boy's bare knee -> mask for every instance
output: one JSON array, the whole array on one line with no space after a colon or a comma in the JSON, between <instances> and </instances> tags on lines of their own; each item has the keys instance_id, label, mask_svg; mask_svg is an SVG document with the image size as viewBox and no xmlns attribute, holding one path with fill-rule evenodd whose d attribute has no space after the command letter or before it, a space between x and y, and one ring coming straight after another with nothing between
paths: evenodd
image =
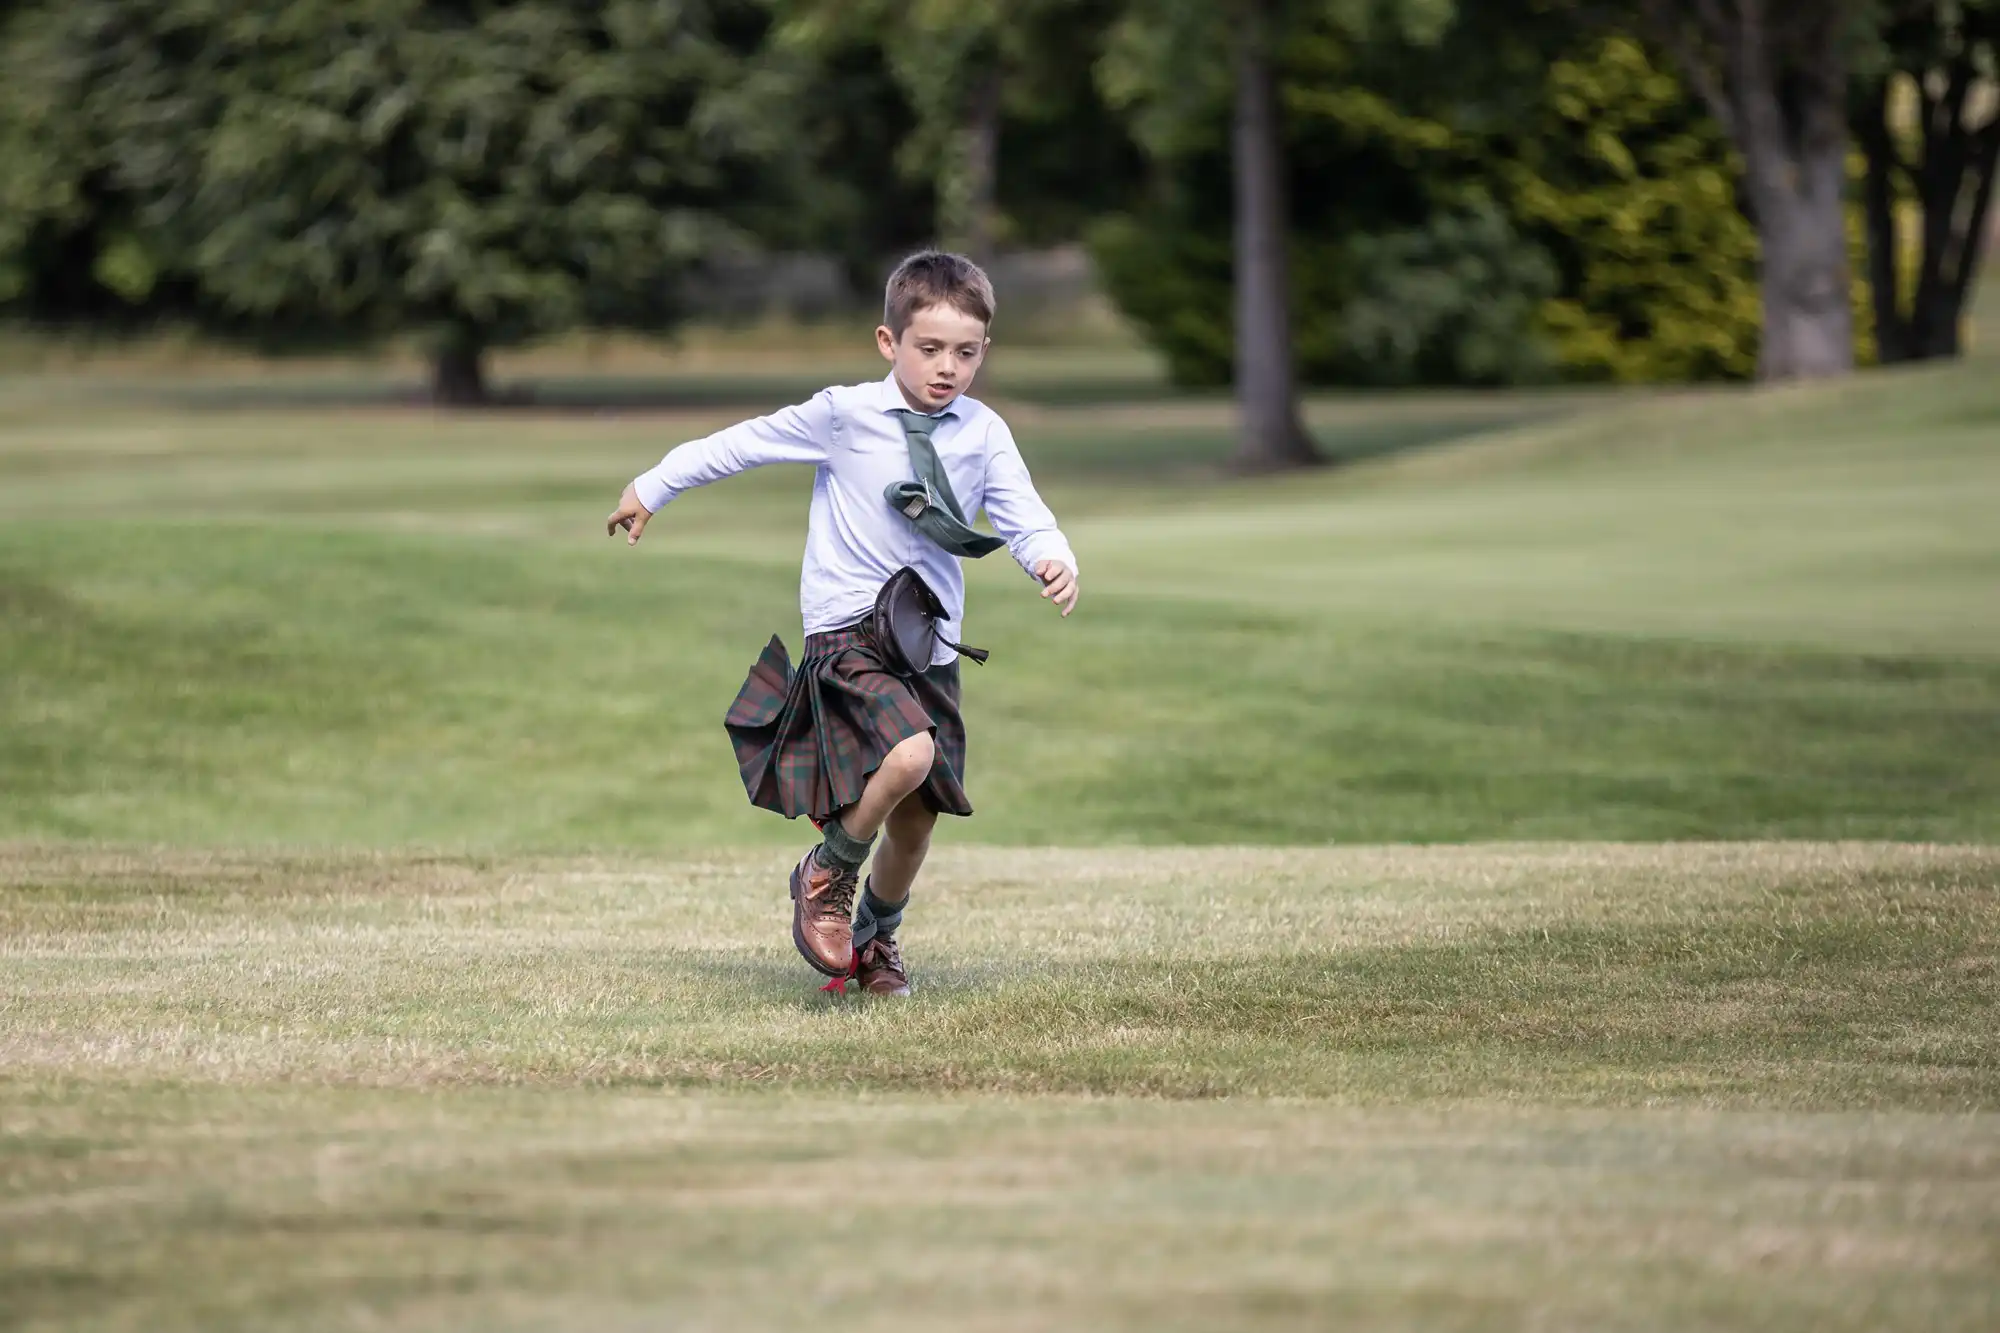
<instances>
[{"instance_id":1,"label":"boy's bare knee","mask_svg":"<svg viewBox=\"0 0 2000 1333\"><path fill-rule=\"evenodd\" d=\"M935 745L930 733L922 732L907 738L895 746L884 759L879 772L896 790L906 793L914 791L926 781L935 761Z\"/></svg>"}]
</instances>

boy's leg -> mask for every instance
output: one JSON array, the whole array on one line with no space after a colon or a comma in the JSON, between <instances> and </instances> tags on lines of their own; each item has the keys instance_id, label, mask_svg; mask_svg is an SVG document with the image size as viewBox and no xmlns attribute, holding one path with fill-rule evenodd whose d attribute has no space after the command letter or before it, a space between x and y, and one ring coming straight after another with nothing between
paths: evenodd
<instances>
[{"instance_id":1,"label":"boy's leg","mask_svg":"<svg viewBox=\"0 0 2000 1333\"><path fill-rule=\"evenodd\" d=\"M913 793L905 798L893 811L886 822L882 844L875 857L870 876L870 888L879 901L900 907L908 898L914 881L926 858L937 817L920 794Z\"/></svg>"},{"instance_id":2,"label":"boy's leg","mask_svg":"<svg viewBox=\"0 0 2000 1333\"><path fill-rule=\"evenodd\" d=\"M927 731L907 738L892 749L866 783L861 799L841 812L822 829L823 842L806 855L792 874L791 891L794 902L794 940L802 955L817 969L828 976L845 976L853 968L853 914L860 867L889 814L927 781L936 754L933 739Z\"/></svg>"},{"instance_id":3,"label":"boy's leg","mask_svg":"<svg viewBox=\"0 0 2000 1333\"><path fill-rule=\"evenodd\" d=\"M884 838L866 885L854 927L854 941L857 952L856 976L864 992L901 997L910 993L909 983L895 936L913 884L925 858L937 816L918 793L906 797L887 820Z\"/></svg>"}]
</instances>

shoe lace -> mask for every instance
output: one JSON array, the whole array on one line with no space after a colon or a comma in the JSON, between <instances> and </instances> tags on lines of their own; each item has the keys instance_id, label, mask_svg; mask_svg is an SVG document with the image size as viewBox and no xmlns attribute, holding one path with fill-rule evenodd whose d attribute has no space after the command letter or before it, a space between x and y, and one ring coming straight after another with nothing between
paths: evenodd
<instances>
[{"instance_id":1,"label":"shoe lace","mask_svg":"<svg viewBox=\"0 0 2000 1333\"><path fill-rule=\"evenodd\" d=\"M829 867L829 878L824 900L829 915L836 913L851 918L855 896L859 883L858 872Z\"/></svg>"},{"instance_id":2,"label":"shoe lace","mask_svg":"<svg viewBox=\"0 0 2000 1333\"><path fill-rule=\"evenodd\" d=\"M895 936L877 936L863 947L862 954L870 967L893 971L900 974L903 969L899 946Z\"/></svg>"}]
</instances>

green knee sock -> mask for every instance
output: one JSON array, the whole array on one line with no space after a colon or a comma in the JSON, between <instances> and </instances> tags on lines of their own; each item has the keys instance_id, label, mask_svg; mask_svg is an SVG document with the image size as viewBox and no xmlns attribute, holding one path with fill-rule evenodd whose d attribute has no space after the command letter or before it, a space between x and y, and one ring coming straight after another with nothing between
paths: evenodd
<instances>
[{"instance_id":1,"label":"green knee sock","mask_svg":"<svg viewBox=\"0 0 2000 1333\"><path fill-rule=\"evenodd\" d=\"M829 866L857 873L867 858L875 840L872 836L866 840L858 839L848 833L837 817L827 822L823 830L822 857Z\"/></svg>"}]
</instances>

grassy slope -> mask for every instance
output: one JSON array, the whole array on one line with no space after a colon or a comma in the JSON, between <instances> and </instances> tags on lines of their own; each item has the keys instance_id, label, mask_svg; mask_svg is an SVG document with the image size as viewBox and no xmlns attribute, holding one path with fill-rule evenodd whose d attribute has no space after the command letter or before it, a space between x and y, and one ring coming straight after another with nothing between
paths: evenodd
<instances>
[{"instance_id":1,"label":"grassy slope","mask_svg":"<svg viewBox=\"0 0 2000 1333\"><path fill-rule=\"evenodd\" d=\"M923 994L907 1006L820 1003L785 950L775 854L746 852L676 863L0 850L0 1308L29 1328L797 1326L827 1307L889 1309L925 1328L1164 1328L1988 1328L2000 1294L2000 1014L1995 1014L2000 862L1990 849L1730 847L948 853L920 926Z\"/></svg>"},{"instance_id":2,"label":"grassy slope","mask_svg":"<svg viewBox=\"0 0 2000 1333\"><path fill-rule=\"evenodd\" d=\"M1086 612L1059 625L1009 566L975 569L972 636L998 653L972 680L974 837L1012 843L1766 837L1992 840L2000 830L2000 544L1990 513L2000 489L2000 388L1975 365L1805 393L1631 400L1576 412L1588 399L1353 399L1316 408L1319 430L1357 453L1406 451L1363 467L1271 483L1219 483L1203 467L1223 450L1225 415L1209 404L1062 405L1084 389L1017 377L1017 430L1088 565ZM796 634L794 595L805 483L797 473L756 474L686 499L633 555L588 535L619 480L678 438L728 418L720 407L662 416L499 416L453 421L385 408L344 414L228 403L220 389L138 390L50 380L0 396L0 836L103 837L184 844L426 845L557 850L797 841L796 830L744 808L717 718L766 633ZM1470 432L1471 444L1407 453Z\"/></svg>"},{"instance_id":3,"label":"grassy slope","mask_svg":"<svg viewBox=\"0 0 2000 1333\"><path fill-rule=\"evenodd\" d=\"M693 498L635 555L587 536L618 478L719 414L452 420L382 409L331 415L213 389L47 382L0 391L0 841L0 886L0 1322L29 1327L782 1327L888 1309L916 1328L1989 1328L2000 1308L1996 861L1991 850L1857 845L1092 851L945 847L909 931L922 991L907 1007L818 1004L786 946L775 877L799 831L743 810L714 720L765 631L791 622L803 479L761 474ZM1970 368L1801 395L1590 403L1471 397L1322 403L1316 424L1362 456L1483 432L1473 443L1277 484L1212 483L1225 421L1212 404L1100 404L1074 379L1021 395L1018 429L1090 566L1085 616L1060 626L1001 568L975 570L975 631L1002 655L974 680L976 835L1010 843L1763 835L1991 839L2000 823L2000 632L1993 613L1996 390ZM203 847L464 845L479 855L104 849L67 837ZM596 859L515 855L585 846Z\"/></svg>"}]
</instances>

